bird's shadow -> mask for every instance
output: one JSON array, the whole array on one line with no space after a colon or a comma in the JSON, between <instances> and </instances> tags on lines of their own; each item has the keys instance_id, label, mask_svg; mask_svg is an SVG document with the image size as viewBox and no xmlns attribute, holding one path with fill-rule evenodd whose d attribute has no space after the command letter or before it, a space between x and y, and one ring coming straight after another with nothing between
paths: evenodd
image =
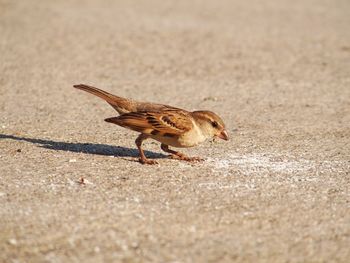
<instances>
[{"instance_id":1,"label":"bird's shadow","mask_svg":"<svg viewBox=\"0 0 350 263\"><path fill-rule=\"evenodd\" d=\"M18 141L23 141L31 143L39 146L40 147L52 150L73 152L100 155L110 156L127 157L139 157L139 151L136 149L118 146L113 146L105 144L82 143L78 143L57 141L47 139L43 139L23 137L16 136L12 135L0 134L0 139L8 139ZM144 151L147 156L151 158L163 158L167 157L166 155L149 151Z\"/></svg>"}]
</instances>

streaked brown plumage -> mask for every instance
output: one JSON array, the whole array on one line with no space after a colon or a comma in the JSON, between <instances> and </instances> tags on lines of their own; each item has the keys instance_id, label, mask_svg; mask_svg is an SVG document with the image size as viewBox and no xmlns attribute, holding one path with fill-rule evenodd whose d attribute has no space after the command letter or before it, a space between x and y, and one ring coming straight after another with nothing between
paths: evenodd
<instances>
[{"instance_id":1,"label":"streaked brown plumage","mask_svg":"<svg viewBox=\"0 0 350 263\"><path fill-rule=\"evenodd\" d=\"M110 122L118 125L141 133L135 141L140 153L140 157L139 161L143 164L154 164L158 162L147 159L141 147L143 139L151 138L161 142L161 149L171 154L171 157L174 158L189 161L198 161L202 159L195 157L188 157L179 152L169 149L169 146L183 148L195 146L207 139L215 136L228 141L228 135L225 129L225 125L219 116L212 112L208 111L199 111L189 112L185 110L166 105L136 101L116 96L94 87L82 84L74 85L75 88L83 90L103 99L113 107L121 116L104 119L106 122Z\"/></svg>"}]
</instances>

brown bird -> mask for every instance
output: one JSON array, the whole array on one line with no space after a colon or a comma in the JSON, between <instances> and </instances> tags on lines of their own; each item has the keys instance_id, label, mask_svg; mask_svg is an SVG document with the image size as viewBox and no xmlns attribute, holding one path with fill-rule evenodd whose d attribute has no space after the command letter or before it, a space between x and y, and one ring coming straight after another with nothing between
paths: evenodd
<instances>
[{"instance_id":1,"label":"brown bird","mask_svg":"<svg viewBox=\"0 0 350 263\"><path fill-rule=\"evenodd\" d=\"M103 99L113 107L121 116L104 119L106 121L142 133L136 138L135 142L140 154L139 162L143 164L157 164L156 160L151 160L147 159L141 147L144 139L151 138L160 142L162 150L170 154L171 158L189 161L200 161L203 159L196 157L189 157L180 152L169 149L169 146L181 148L192 147L206 140L214 137L218 137L224 140L228 140L228 134L225 128L225 124L218 115L210 111L195 111L191 112L167 105L143 102L139 102L113 95L107 92L91 86L80 84L73 87L83 90Z\"/></svg>"}]
</instances>

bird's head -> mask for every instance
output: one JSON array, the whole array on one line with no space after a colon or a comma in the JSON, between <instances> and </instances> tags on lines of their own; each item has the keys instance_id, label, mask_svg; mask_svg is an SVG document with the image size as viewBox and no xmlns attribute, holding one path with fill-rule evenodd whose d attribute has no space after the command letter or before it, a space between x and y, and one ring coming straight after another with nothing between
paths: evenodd
<instances>
[{"instance_id":1,"label":"bird's head","mask_svg":"<svg viewBox=\"0 0 350 263\"><path fill-rule=\"evenodd\" d=\"M194 111L192 113L198 125L201 129L203 133L203 134L209 138L216 137L220 138L224 140L228 140L229 139L228 134L225 128L225 125L222 119L216 114L210 111Z\"/></svg>"}]
</instances>

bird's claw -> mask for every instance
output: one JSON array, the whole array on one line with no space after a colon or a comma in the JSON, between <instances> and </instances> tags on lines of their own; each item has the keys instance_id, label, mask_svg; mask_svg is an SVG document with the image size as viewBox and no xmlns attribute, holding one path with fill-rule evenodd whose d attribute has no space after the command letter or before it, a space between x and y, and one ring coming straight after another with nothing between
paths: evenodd
<instances>
[{"instance_id":1,"label":"bird's claw","mask_svg":"<svg viewBox=\"0 0 350 263\"><path fill-rule=\"evenodd\" d=\"M193 162L200 162L204 161L204 159L199 157L189 157L185 155L177 155L173 154L169 156L171 159L184 160L182 161Z\"/></svg>"},{"instance_id":2,"label":"bird's claw","mask_svg":"<svg viewBox=\"0 0 350 263\"><path fill-rule=\"evenodd\" d=\"M158 162L154 160L147 159L139 158L139 162L142 164L153 165L158 164Z\"/></svg>"},{"instance_id":3,"label":"bird's claw","mask_svg":"<svg viewBox=\"0 0 350 263\"><path fill-rule=\"evenodd\" d=\"M203 158L197 157L185 157L185 159L183 160L190 162L202 162L205 160Z\"/></svg>"}]
</instances>

